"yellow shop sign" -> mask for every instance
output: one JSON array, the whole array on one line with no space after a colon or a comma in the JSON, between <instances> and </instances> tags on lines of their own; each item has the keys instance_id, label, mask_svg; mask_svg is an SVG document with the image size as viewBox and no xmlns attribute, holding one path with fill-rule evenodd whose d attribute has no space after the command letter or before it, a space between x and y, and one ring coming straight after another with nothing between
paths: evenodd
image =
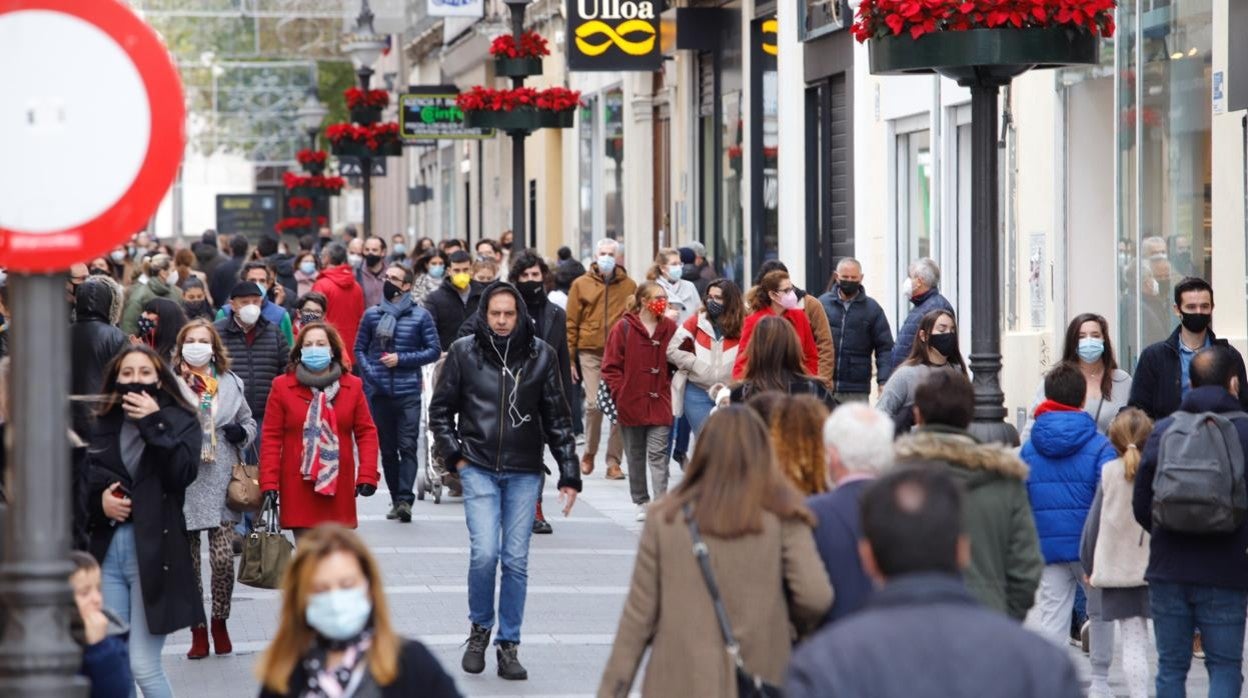
<instances>
[{"instance_id":1,"label":"yellow shop sign","mask_svg":"<svg viewBox=\"0 0 1248 698\"><path fill-rule=\"evenodd\" d=\"M569 28L574 40L569 46L569 70L576 71L652 71L660 68L662 57L659 47L658 8L657 0L568 0L568 16Z\"/></svg>"}]
</instances>

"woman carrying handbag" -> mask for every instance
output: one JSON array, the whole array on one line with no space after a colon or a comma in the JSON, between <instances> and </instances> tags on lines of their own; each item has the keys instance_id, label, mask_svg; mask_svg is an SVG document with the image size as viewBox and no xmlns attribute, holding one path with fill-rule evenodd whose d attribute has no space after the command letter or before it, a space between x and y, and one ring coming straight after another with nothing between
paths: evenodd
<instances>
[{"instance_id":1,"label":"woman carrying handbag","mask_svg":"<svg viewBox=\"0 0 1248 698\"><path fill-rule=\"evenodd\" d=\"M257 426L244 396L242 380L230 370L229 356L215 328L207 320L197 319L186 325L178 335L174 352L174 366L184 390L191 395L201 432L200 463L197 479L187 489L184 510L192 564L201 600L203 596L200 553L202 534L207 532L212 583L211 634L217 655L231 654L232 646L226 622L230 614L234 570L231 534L240 517L226 506L227 492L235 465L240 461L241 450L254 440ZM200 659L209 655L208 628L201 624L192 628L192 645L187 655L188 659Z\"/></svg>"},{"instance_id":2,"label":"woman carrying handbag","mask_svg":"<svg viewBox=\"0 0 1248 698\"><path fill-rule=\"evenodd\" d=\"M679 487L653 506L643 529L631 584L611 654L598 689L599 698L628 696L646 647L651 650L641 690L643 696L714 696L727 698L763 695L783 678L792 646L791 625L802 631L814 628L832 604L832 590L811 534L813 519L801 496L776 466L767 428L749 408L728 405L708 418ZM713 578L718 583L712 592L695 551L695 526ZM716 596L722 605L722 616L716 612ZM738 691L743 679L750 691Z\"/></svg>"}]
</instances>

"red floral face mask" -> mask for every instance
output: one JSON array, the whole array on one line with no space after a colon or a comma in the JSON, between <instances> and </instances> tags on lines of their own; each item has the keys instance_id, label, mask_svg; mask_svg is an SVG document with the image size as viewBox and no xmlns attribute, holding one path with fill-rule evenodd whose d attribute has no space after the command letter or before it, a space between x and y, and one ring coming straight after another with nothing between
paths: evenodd
<instances>
[{"instance_id":1,"label":"red floral face mask","mask_svg":"<svg viewBox=\"0 0 1248 698\"><path fill-rule=\"evenodd\" d=\"M667 308L668 299L665 297L650 300L646 303L646 307L654 316L659 317L663 316Z\"/></svg>"}]
</instances>

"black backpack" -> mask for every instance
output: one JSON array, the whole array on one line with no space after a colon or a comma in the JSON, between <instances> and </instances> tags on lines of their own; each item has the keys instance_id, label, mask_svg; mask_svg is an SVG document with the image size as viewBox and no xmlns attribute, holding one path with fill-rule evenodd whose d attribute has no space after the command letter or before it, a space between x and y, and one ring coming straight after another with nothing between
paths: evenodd
<instances>
[{"instance_id":1,"label":"black backpack","mask_svg":"<svg viewBox=\"0 0 1248 698\"><path fill-rule=\"evenodd\" d=\"M1248 498L1244 478L1245 455L1234 420L1248 418L1246 413L1202 413L1176 412L1170 425L1161 437L1156 471L1153 480L1152 518L1154 525L1173 531L1195 534L1229 533L1239 529L1248 508Z\"/></svg>"}]
</instances>

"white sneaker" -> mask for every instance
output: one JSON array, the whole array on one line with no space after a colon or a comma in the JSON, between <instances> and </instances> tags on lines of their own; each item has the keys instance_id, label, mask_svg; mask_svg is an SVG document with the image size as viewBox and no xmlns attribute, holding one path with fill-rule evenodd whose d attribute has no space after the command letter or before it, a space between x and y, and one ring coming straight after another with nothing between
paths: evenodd
<instances>
[{"instance_id":1,"label":"white sneaker","mask_svg":"<svg viewBox=\"0 0 1248 698\"><path fill-rule=\"evenodd\" d=\"M643 504L639 504L637 507L637 512L635 518L636 521L640 522L644 522L646 519L646 513L647 505Z\"/></svg>"},{"instance_id":2,"label":"white sneaker","mask_svg":"<svg viewBox=\"0 0 1248 698\"><path fill-rule=\"evenodd\" d=\"M584 446L586 442L585 434L577 434L575 437L575 442L577 446Z\"/></svg>"}]
</instances>

